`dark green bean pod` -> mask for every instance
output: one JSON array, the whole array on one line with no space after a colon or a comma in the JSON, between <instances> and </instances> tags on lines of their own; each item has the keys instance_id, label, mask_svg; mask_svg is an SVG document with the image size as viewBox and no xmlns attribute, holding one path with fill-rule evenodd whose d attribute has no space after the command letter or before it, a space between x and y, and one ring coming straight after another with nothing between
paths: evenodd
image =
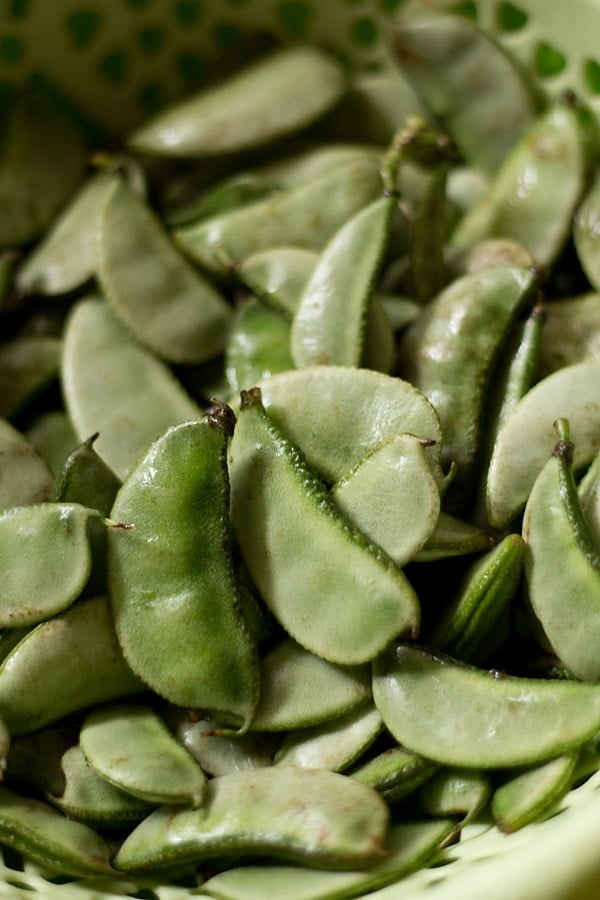
<instances>
[{"instance_id":1,"label":"dark green bean pod","mask_svg":"<svg viewBox=\"0 0 600 900\"><path fill-rule=\"evenodd\" d=\"M226 463L226 449L232 425L232 412L226 407L215 407L206 417L171 428L155 442L127 478L118 493L110 516L115 526L109 530L109 587L116 630L125 657L138 676L163 697L178 705L218 712L239 727L248 726L258 701L258 661L256 649L241 614L233 572L228 527L229 484Z\"/></svg>"}]
</instances>

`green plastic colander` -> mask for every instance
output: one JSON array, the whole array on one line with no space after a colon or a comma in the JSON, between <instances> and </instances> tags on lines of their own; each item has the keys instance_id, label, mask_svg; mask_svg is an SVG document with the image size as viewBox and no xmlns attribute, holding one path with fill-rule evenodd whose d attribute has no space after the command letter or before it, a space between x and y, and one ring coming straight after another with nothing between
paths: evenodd
<instances>
[{"instance_id":1,"label":"green plastic colander","mask_svg":"<svg viewBox=\"0 0 600 900\"><path fill-rule=\"evenodd\" d=\"M41 73L85 116L117 137L168 101L197 87L210 61L235 52L235 44L244 33L264 31L288 41L313 41L333 48L359 69L373 69L386 64L386 35L404 0L0 0L0 96L32 73ZM566 796L554 817L507 836L492 827L467 825L460 842L444 851L435 867L419 871L395 885L369 894L370 900L596 900L600 897L600 772ZM575 90L600 120L600 0L464 0L422 0L428 5L467 14L506 47L546 93L553 96L568 88ZM10 854L0 855L0 899L41 897L47 900L99 900L127 896L163 900L203 896L202 891L152 882L49 879L32 862L19 869Z\"/></svg>"}]
</instances>

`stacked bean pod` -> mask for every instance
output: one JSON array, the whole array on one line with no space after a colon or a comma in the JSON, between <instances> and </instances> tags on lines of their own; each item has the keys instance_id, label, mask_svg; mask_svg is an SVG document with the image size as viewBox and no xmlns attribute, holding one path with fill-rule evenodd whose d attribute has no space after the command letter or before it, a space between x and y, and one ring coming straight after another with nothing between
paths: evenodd
<instances>
[{"instance_id":1,"label":"stacked bean pod","mask_svg":"<svg viewBox=\"0 0 600 900\"><path fill-rule=\"evenodd\" d=\"M598 148L594 125L573 96L549 106L534 95L507 57L472 22L410 6L394 35L393 62L385 73L353 76L323 50L304 46L276 50L138 128L122 147L90 151L89 138L54 95L36 85L11 98L0 166L0 326L0 698L1 736L0 841L48 871L83 879L103 876L114 891L173 880L215 897L342 898L365 894L441 857L466 823L485 815L508 833L549 815L572 786L597 770L600 727L600 283Z\"/></svg>"}]
</instances>

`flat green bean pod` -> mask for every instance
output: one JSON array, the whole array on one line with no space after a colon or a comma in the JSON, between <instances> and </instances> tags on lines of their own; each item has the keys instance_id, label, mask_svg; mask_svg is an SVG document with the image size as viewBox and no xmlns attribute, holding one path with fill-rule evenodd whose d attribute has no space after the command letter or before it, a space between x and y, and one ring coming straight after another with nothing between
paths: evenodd
<instances>
[{"instance_id":1,"label":"flat green bean pod","mask_svg":"<svg viewBox=\"0 0 600 900\"><path fill-rule=\"evenodd\" d=\"M489 520L494 527L503 528L524 506L537 476L552 453L556 440L553 422L562 416L569 419L571 438L575 446L574 465L577 469L590 462L596 453L600 431L600 402L598 398L598 386L600 382L600 361L589 361L570 365L548 376L536 384L516 405L499 430L488 469L486 500Z\"/></svg>"},{"instance_id":2,"label":"flat green bean pod","mask_svg":"<svg viewBox=\"0 0 600 900\"><path fill-rule=\"evenodd\" d=\"M231 410L219 406L201 420L186 423L170 429L153 444L122 485L111 512L112 521L130 526L110 528L108 566L110 594L116 630L125 656L134 671L159 694L178 705L221 713L240 725L248 725L258 702L258 661L256 649L241 614L233 573L227 517L229 490L225 453L232 422Z\"/></svg>"},{"instance_id":3,"label":"flat green bean pod","mask_svg":"<svg viewBox=\"0 0 600 900\"><path fill-rule=\"evenodd\" d=\"M314 47L298 45L283 49L251 65L210 89L172 106L136 131L129 139L129 146L138 153L180 157L193 157L238 151L266 143L310 124L338 100L347 85L343 70L333 58Z\"/></svg>"},{"instance_id":4,"label":"flat green bean pod","mask_svg":"<svg viewBox=\"0 0 600 900\"><path fill-rule=\"evenodd\" d=\"M459 223L451 238L453 246L469 245L486 238L497 237L511 238L524 246L531 254L538 265L551 265L567 241L574 213L584 186L585 166L583 137L577 111L566 105L557 105L550 108L526 133L506 158L491 183L487 192Z\"/></svg>"},{"instance_id":5,"label":"flat green bean pod","mask_svg":"<svg viewBox=\"0 0 600 900\"><path fill-rule=\"evenodd\" d=\"M557 432L558 439L553 453L535 481L525 509L523 520L523 537L526 543L525 566L529 602L557 656L579 679L600 682L600 553L581 507L572 471L573 445L569 439L569 432L564 422Z\"/></svg>"},{"instance_id":6,"label":"flat green bean pod","mask_svg":"<svg viewBox=\"0 0 600 900\"><path fill-rule=\"evenodd\" d=\"M164 364L134 342L103 301L90 298L81 301L74 307L66 326L62 359L62 382L67 409L80 440L84 440L99 431L95 449L119 478L124 478L155 438L171 426L198 416L201 412Z\"/></svg>"},{"instance_id":7,"label":"flat green bean pod","mask_svg":"<svg viewBox=\"0 0 600 900\"><path fill-rule=\"evenodd\" d=\"M423 447L437 482L440 486L445 479L439 463L440 445L442 436L438 417L429 401L409 382L365 369L318 366L271 377L260 384L264 406L270 417L290 441L300 448L307 461L328 483L333 484L346 476L377 446L387 439L399 434L409 433L433 444Z\"/></svg>"},{"instance_id":8,"label":"flat green bean pod","mask_svg":"<svg viewBox=\"0 0 600 900\"><path fill-rule=\"evenodd\" d=\"M374 664L373 697L386 725L400 743L414 752L446 765L487 769L524 765L555 757L580 745L600 729L600 688L596 685L574 682L496 675L407 644L401 644L385 652Z\"/></svg>"},{"instance_id":9,"label":"flat green bean pod","mask_svg":"<svg viewBox=\"0 0 600 900\"><path fill-rule=\"evenodd\" d=\"M511 833L534 821L539 821L552 814L558 802L570 788L574 777L579 752L574 751L558 757L515 776L496 789L491 800L491 810L498 826L504 833Z\"/></svg>"},{"instance_id":10,"label":"flat green bean pod","mask_svg":"<svg viewBox=\"0 0 600 900\"><path fill-rule=\"evenodd\" d=\"M535 283L535 277L530 270L517 267L496 267L465 276L453 282L432 300L404 334L401 345L402 374L428 397L440 418L443 436L442 459L456 464L457 472L452 487L455 507L465 504L481 440L481 425L486 386L489 381L495 360L508 328L519 312L529 302Z\"/></svg>"},{"instance_id":11,"label":"flat green bean pod","mask_svg":"<svg viewBox=\"0 0 600 900\"><path fill-rule=\"evenodd\" d=\"M263 379L280 372L288 371L295 368L290 348L290 324L284 316L255 298L249 298L235 313L228 337L225 353L225 362L227 381L233 393L250 388Z\"/></svg>"},{"instance_id":12,"label":"flat green bean pod","mask_svg":"<svg viewBox=\"0 0 600 900\"><path fill-rule=\"evenodd\" d=\"M49 500L52 490L52 477L48 467L25 436L18 431L5 419L0 419L0 510L15 506L22 506L39 503Z\"/></svg>"},{"instance_id":13,"label":"flat green bean pod","mask_svg":"<svg viewBox=\"0 0 600 900\"><path fill-rule=\"evenodd\" d=\"M161 357L173 362L190 364L204 362L218 355L223 349L231 316L230 307L208 280L195 270L173 245L153 212L122 179L117 179L110 187L99 216L97 236L97 274L102 290L119 318L139 342Z\"/></svg>"},{"instance_id":14,"label":"flat green bean pod","mask_svg":"<svg viewBox=\"0 0 600 900\"><path fill-rule=\"evenodd\" d=\"M232 524L245 561L264 600L291 637L307 649L327 660L347 665L365 662L375 657L395 635L417 630L419 618L418 601L408 581L383 552L370 543L337 512L323 485L308 468L296 447L285 438L263 410L259 388L242 394L242 404L229 452Z\"/></svg>"},{"instance_id":15,"label":"flat green bean pod","mask_svg":"<svg viewBox=\"0 0 600 900\"><path fill-rule=\"evenodd\" d=\"M7 119L0 161L0 247L20 245L36 237L44 230L67 201L83 177L86 163L86 141L78 124L60 108L47 92L34 88L23 90L13 98Z\"/></svg>"},{"instance_id":16,"label":"flat green bean pod","mask_svg":"<svg viewBox=\"0 0 600 900\"><path fill-rule=\"evenodd\" d=\"M292 246L276 246L256 253L243 260L237 271L237 275L243 283L266 303L276 309L291 320L295 314L301 297L319 259L318 252Z\"/></svg>"},{"instance_id":17,"label":"flat green bean pod","mask_svg":"<svg viewBox=\"0 0 600 900\"><path fill-rule=\"evenodd\" d=\"M492 548L494 544L494 539L489 532L468 522L462 520L442 511L439 516L436 526L426 543L414 557L414 561L423 562L432 561L449 557L481 552Z\"/></svg>"},{"instance_id":18,"label":"flat green bean pod","mask_svg":"<svg viewBox=\"0 0 600 900\"><path fill-rule=\"evenodd\" d=\"M339 166L333 171L305 184L275 193L262 200L235 211L174 230L175 239L184 252L207 269L218 272L225 272L251 255L277 245L295 245L308 250L320 251L337 230L354 214L376 198L381 192L380 161L375 155L364 155ZM328 197L328 203L323 203L323 196Z\"/></svg>"},{"instance_id":19,"label":"flat green bean pod","mask_svg":"<svg viewBox=\"0 0 600 900\"><path fill-rule=\"evenodd\" d=\"M349 219L334 235L323 251L301 296L293 321L291 335L292 356L298 368L314 365L336 365L359 366L364 355L364 339L368 309L375 277L385 247L390 216L394 205L393 198L386 196L374 201Z\"/></svg>"},{"instance_id":20,"label":"flat green bean pod","mask_svg":"<svg viewBox=\"0 0 600 900\"><path fill-rule=\"evenodd\" d=\"M92 519L99 518L99 513L76 503L44 503L30 506L14 507L0 513L0 627L15 627L35 624L69 607L80 595L90 575L92 562L88 532Z\"/></svg>"},{"instance_id":21,"label":"flat green bean pod","mask_svg":"<svg viewBox=\"0 0 600 900\"><path fill-rule=\"evenodd\" d=\"M79 503L89 508L98 510L105 516L109 515L121 482L94 449L94 443L99 435L95 434L73 450L66 459L62 468L57 476L53 496L54 501Z\"/></svg>"},{"instance_id":22,"label":"flat green bean pod","mask_svg":"<svg viewBox=\"0 0 600 900\"><path fill-rule=\"evenodd\" d=\"M170 806L161 808L151 815L126 838L114 860L115 867L130 872L151 870L238 853L268 855L294 860L318 868L334 869L361 868L378 860L381 856L388 823L388 810L378 794L370 788L336 773L293 766L281 766L223 776L208 781L205 805L197 810L179 810Z\"/></svg>"},{"instance_id":23,"label":"flat green bean pod","mask_svg":"<svg viewBox=\"0 0 600 900\"><path fill-rule=\"evenodd\" d=\"M510 58L498 45L479 29L462 17L444 15L431 12L424 14L422 4L419 15L399 21L393 37L393 50L403 72L431 113L440 119L469 164L494 173L521 135L533 121L535 113L533 98L525 80Z\"/></svg>"},{"instance_id":24,"label":"flat green bean pod","mask_svg":"<svg viewBox=\"0 0 600 900\"><path fill-rule=\"evenodd\" d=\"M476 817L486 805L492 793L492 785L490 779L481 772L458 769L440 769L419 789L417 801L421 809L429 816L458 816L462 827Z\"/></svg>"},{"instance_id":25,"label":"flat green bean pod","mask_svg":"<svg viewBox=\"0 0 600 900\"><path fill-rule=\"evenodd\" d=\"M131 672L120 651L106 598L98 597L79 602L68 610L30 630L3 661L0 667L0 712L13 736L37 730L71 713L108 700L127 696L140 692L144 686Z\"/></svg>"},{"instance_id":26,"label":"flat green bean pod","mask_svg":"<svg viewBox=\"0 0 600 900\"><path fill-rule=\"evenodd\" d=\"M269 896L275 896L280 900L346 900L346 898L362 896L396 882L404 876L426 864L436 851L453 837L456 827L453 821L446 819L435 819L428 822L408 822L392 825L385 844L386 858L362 872L325 872L292 866L274 865L243 865L215 875L202 885L203 891L219 900L262 900Z\"/></svg>"},{"instance_id":27,"label":"flat green bean pod","mask_svg":"<svg viewBox=\"0 0 600 900\"><path fill-rule=\"evenodd\" d=\"M364 752L371 746L384 728L380 713L370 704L365 707L351 712L336 720L306 729L288 733L275 754L274 765L294 765L340 772L345 770Z\"/></svg>"},{"instance_id":28,"label":"flat green bean pod","mask_svg":"<svg viewBox=\"0 0 600 900\"><path fill-rule=\"evenodd\" d=\"M440 493L425 455L423 441L413 435L406 434L394 436L383 442L366 456L354 470L333 485L330 494L335 504L365 535L368 539L379 546L401 567L411 560L432 535L440 515Z\"/></svg>"},{"instance_id":29,"label":"flat green bean pod","mask_svg":"<svg viewBox=\"0 0 600 900\"><path fill-rule=\"evenodd\" d=\"M118 176L111 172L104 171L95 174L84 184L54 223L41 242L29 253L17 272L16 283L19 290L25 294L41 294L51 296L69 292L82 286L93 276L96 265L96 242L97 222L103 205L114 181Z\"/></svg>"},{"instance_id":30,"label":"flat green bean pod","mask_svg":"<svg viewBox=\"0 0 600 900\"><path fill-rule=\"evenodd\" d=\"M311 653L290 640L285 640L262 657L260 701L252 722L252 729L260 731L280 731L305 727L334 719L364 704L371 696L369 668L365 666L338 666Z\"/></svg>"},{"instance_id":31,"label":"flat green bean pod","mask_svg":"<svg viewBox=\"0 0 600 900\"><path fill-rule=\"evenodd\" d=\"M182 196L166 197L162 214L165 224L171 228L194 222L240 208L246 204L260 200L279 186L275 183L251 172L232 175L216 185L201 191L199 196L189 196L189 191L184 191Z\"/></svg>"},{"instance_id":32,"label":"flat green bean pod","mask_svg":"<svg viewBox=\"0 0 600 900\"><path fill-rule=\"evenodd\" d=\"M287 188L309 183L319 179L324 175L331 174L350 163L367 156L380 162L383 150L380 146L364 142L329 142L312 144L307 147L267 162L258 167L254 172L271 180L280 187Z\"/></svg>"},{"instance_id":33,"label":"flat green bean pod","mask_svg":"<svg viewBox=\"0 0 600 900\"><path fill-rule=\"evenodd\" d=\"M80 734L80 747L88 763L94 771L116 787L137 798L154 803L181 803L198 807L202 801L206 779L203 772L188 751L176 740L158 714L150 707L132 703L106 706L88 714L82 724Z\"/></svg>"},{"instance_id":34,"label":"flat green bean pod","mask_svg":"<svg viewBox=\"0 0 600 900\"><path fill-rule=\"evenodd\" d=\"M61 758L62 790L55 793L46 792L47 799L70 819L81 821L95 828L120 828L124 825L138 823L153 809L153 805L138 799L114 786L95 772L88 764L79 745L73 745L66 750Z\"/></svg>"},{"instance_id":35,"label":"flat green bean pod","mask_svg":"<svg viewBox=\"0 0 600 900\"><path fill-rule=\"evenodd\" d=\"M0 791L0 838L2 842L22 852L46 869L75 876L93 876L114 874L110 861L110 851L105 841L86 825L70 820L46 804L34 799L22 797L1 786Z\"/></svg>"},{"instance_id":36,"label":"flat green bean pod","mask_svg":"<svg viewBox=\"0 0 600 900\"><path fill-rule=\"evenodd\" d=\"M61 340L48 336L28 336L15 338L0 344L0 416L10 419L21 411L56 378L60 368L61 348Z\"/></svg>"},{"instance_id":37,"label":"flat green bean pod","mask_svg":"<svg viewBox=\"0 0 600 900\"><path fill-rule=\"evenodd\" d=\"M319 253L301 248L281 246L268 249L253 255L242 263L236 273L240 280L268 305L289 320L293 320L302 297L319 261ZM378 293L374 293L369 301L364 325L362 363L366 368L389 372L393 364L394 349L393 326L388 308ZM405 305L393 303L393 311L403 324L412 314L412 306L418 311L418 304ZM296 367L292 364L287 366L288 369Z\"/></svg>"},{"instance_id":38,"label":"flat green bean pod","mask_svg":"<svg viewBox=\"0 0 600 900\"><path fill-rule=\"evenodd\" d=\"M193 717L186 716L184 720L180 719L175 728L176 737L200 765L203 771L210 775L217 776L271 766L273 761L273 742L264 735L249 732L244 734L218 733L220 729L219 722L213 718L204 717L198 720Z\"/></svg>"}]
</instances>

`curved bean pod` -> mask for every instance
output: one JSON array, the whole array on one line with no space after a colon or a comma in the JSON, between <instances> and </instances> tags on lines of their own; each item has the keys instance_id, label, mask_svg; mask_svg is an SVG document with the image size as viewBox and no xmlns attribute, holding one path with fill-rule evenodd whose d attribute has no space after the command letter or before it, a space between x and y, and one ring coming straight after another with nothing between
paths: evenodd
<instances>
[{"instance_id":1,"label":"curved bean pod","mask_svg":"<svg viewBox=\"0 0 600 900\"><path fill-rule=\"evenodd\" d=\"M143 685L128 667L120 651L106 598L100 597L79 602L65 612L29 631L3 661L0 667L0 712L13 736L37 730L75 711L115 698L128 696L143 690Z\"/></svg>"},{"instance_id":2,"label":"curved bean pod","mask_svg":"<svg viewBox=\"0 0 600 900\"><path fill-rule=\"evenodd\" d=\"M526 542L525 571L530 604L556 654L579 678L589 681L600 681L600 550L596 546L581 508L572 471L573 447L569 439L568 429L563 423L554 452L536 479L526 506L523 521L523 537Z\"/></svg>"},{"instance_id":3,"label":"curved bean pod","mask_svg":"<svg viewBox=\"0 0 600 900\"><path fill-rule=\"evenodd\" d=\"M274 765L294 765L340 772L345 770L364 752L371 746L384 727L379 712L370 704L365 707L351 712L338 719L300 731L292 731L287 734L275 755Z\"/></svg>"},{"instance_id":4,"label":"curved bean pod","mask_svg":"<svg viewBox=\"0 0 600 900\"><path fill-rule=\"evenodd\" d=\"M88 714L82 724L80 734L80 746L87 761L94 771L116 787L137 798L154 803L182 803L198 807L204 792L206 778L195 760L173 736L157 713L146 705L120 704L97 709Z\"/></svg>"},{"instance_id":5,"label":"curved bean pod","mask_svg":"<svg viewBox=\"0 0 600 900\"><path fill-rule=\"evenodd\" d=\"M293 321L291 333L291 345L292 355L298 368L314 365L338 365L359 366L363 357L367 313L375 275L384 250L389 222L394 203L393 198L387 196L378 199L350 218L335 234L324 250L301 296Z\"/></svg>"},{"instance_id":6,"label":"curved bean pod","mask_svg":"<svg viewBox=\"0 0 600 900\"><path fill-rule=\"evenodd\" d=\"M506 53L482 31L461 17L429 13L400 21L394 33L393 48L402 70L417 92L422 97L431 113L441 118L457 146L470 164L493 173L534 118L534 102L525 80Z\"/></svg>"},{"instance_id":7,"label":"curved bean pod","mask_svg":"<svg viewBox=\"0 0 600 900\"><path fill-rule=\"evenodd\" d=\"M72 502L79 503L89 508L98 510L105 516L109 515L121 482L93 448L99 435L95 434L70 453L56 479L54 491L52 499L57 502Z\"/></svg>"},{"instance_id":8,"label":"curved bean pod","mask_svg":"<svg viewBox=\"0 0 600 900\"><path fill-rule=\"evenodd\" d=\"M590 462L596 453L600 431L600 402L598 398L600 379L600 361L588 361L568 366L539 381L516 405L499 430L488 469L486 502L490 524L502 529L524 506L537 476L552 453L556 440L553 423L560 417L568 418L575 450L574 465L576 469Z\"/></svg>"},{"instance_id":9,"label":"curved bean pod","mask_svg":"<svg viewBox=\"0 0 600 900\"><path fill-rule=\"evenodd\" d=\"M335 60L317 48L300 45L282 49L234 74L217 86L172 106L136 131L129 139L129 146L138 153L176 157L190 157L234 152L266 143L311 123L335 103L345 89L344 71Z\"/></svg>"},{"instance_id":10,"label":"curved bean pod","mask_svg":"<svg viewBox=\"0 0 600 900\"><path fill-rule=\"evenodd\" d=\"M92 565L89 532L92 521L101 517L98 512L76 503L46 503L37 505L11 508L0 513L0 626L15 627L35 624L69 607L80 595L90 575Z\"/></svg>"},{"instance_id":11,"label":"curved bean pod","mask_svg":"<svg viewBox=\"0 0 600 900\"><path fill-rule=\"evenodd\" d=\"M506 833L511 833L534 821L539 821L552 813L561 797L569 790L575 775L578 753L573 751L520 774L501 785L494 793L491 803L491 810L500 829Z\"/></svg>"},{"instance_id":12,"label":"curved bean pod","mask_svg":"<svg viewBox=\"0 0 600 900\"><path fill-rule=\"evenodd\" d=\"M125 825L137 824L152 810L153 805L138 799L114 786L95 772L88 764L79 745L74 745L67 749L62 756L60 765L63 783L60 793L45 792L47 799L70 819L75 819L96 828L121 828Z\"/></svg>"},{"instance_id":13,"label":"curved bean pod","mask_svg":"<svg viewBox=\"0 0 600 900\"><path fill-rule=\"evenodd\" d=\"M206 805L197 811L163 807L152 814L128 836L115 857L115 866L127 872L150 870L235 853L268 854L298 861L319 868L360 868L380 858L388 820L388 810L378 794L370 788L342 775L321 770L281 766L217 777L207 782Z\"/></svg>"},{"instance_id":14,"label":"curved bean pod","mask_svg":"<svg viewBox=\"0 0 600 900\"><path fill-rule=\"evenodd\" d=\"M135 343L118 321L105 302L90 298L81 301L75 306L67 322L62 359L62 382L67 409L80 440L85 440L92 434L100 432L95 449L118 477L124 478L154 439L168 428L186 420L196 418L201 412L164 364Z\"/></svg>"},{"instance_id":15,"label":"curved bean pod","mask_svg":"<svg viewBox=\"0 0 600 900\"><path fill-rule=\"evenodd\" d=\"M457 464L456 478L450 488L455 506L464 506L467 499L481 439L481 423L485 390L498 352L508 328L518 313L530 300L536 281L531 271L517 267L499 267L481 271L454 281L432 300L404 334L401 345L402 374L427 396L439 415L443 434L442 459Z\"/></svg>"},{"instance_id":16,"label":"curved bean pod","mask_svg":"<svg viewBox=\"0 0 600 900\"><path fill-rule=\"evenodd\" d=\"M113 183L118 176L111 172L99 172L88 180L63 211L44 238L27 257L24 263L17 272L16 283L19 290L26 294L42 294L51 296L69 292L82 286L93 276L96 264L96 229L100 212Z\"/></svg>"},{"instance_id":17,"label":"curved bean pod","mask_svg":"<svg viewBox=\"0 0 600 900\"><path fill-rule=\"evenodd\" d=\"M280 372L288 371L295 368L290 349L290 325L286 318L256 298L251 298L240 306L234 315L225 350L225 364L227 380L232 392L237 394L242 390L250 388L263 379Z\"/></svg>"},{"instance_id":18,"label":"curved bean pod","mask_svg":"<svg viewBox=\"0 0 600 900\"><path fill-rule=\"evenodd\" d=\"M232 567L228 521L229 488L225 453L231 425L231 413L226 407L215 409L206 418L173 427L157 440L123 483L110 514L114 523L126 523L132 527L109 529L108 579L115 626L125 658L141 679L160 695L181 706L214 711L240 725L248 725L258 701L258 662L256 650L241 613Z\"/></svg>"},{"instance_id":19,"label":"curved bean pod","mask_svg":"<svg viewBox=\"0 0 600 900\"><path fill-rule=\"evenodd\" d=\"M463 827L484 809L492 792L491 780L481 772L458 769L440 769L419 790L417 801L421 809L429 816L458 816Z\"/></svg>"},{"instance_id":20,"label":"curved bean pod","mask_svg":"<svg viewBox=\"0 0 600 900\"><path fill-rule=\"evenodd\" d=\"M534 763L554 757L580 745L600 729L600 687L577 682L498 676L406 644L401 644L383 654L374 664L373 697L386 725L399 742L414 752L446 765L479 768L502 768Z\"/></svg>"},{"instance_id":21,"label":"curved bean pod","mask_svg":"<svg viewBox=\"0 0 600 900\"><path fill-rule=\"evenodd\" d=\"M291 637L307 649L329 661L348 665L370 661L395 635L418 629L419 612L417 599L410 584L385 555L371 544L336 511L322 483L315 478L294 446L278 430L263 409L259 389L242 394L242 404L229 453L232 523L245 561L266 603Z\"/></svg>"},{"instance_id":22,"label":"curved bean pod","mask_svg":"<svg viewBox=\"0 0 600 900\"><path fill-rule=\"evenodd\" d=\"M46 868L61 874L84 877L115 874L110 863L110 850L105 841L90 828L81 823L70 820L46 804L34 799L22 797L1 786L0 791L0 837L2 842L22 852Z\"/></svg>"},{"instance_id":23,"label":"curved bean pod","mask_svg":"<svg viewBox=\"0 0 600 900\"><path fill-rule=\"evenodd\" d=\"M110 187L99 216L97 235L97 275L102 289L117 316L138 340L159 356L173 362L192 364L204 362L216 356L223 350L231 317L231 309L214 287L181 256L150 209L123 180L118 179Z\"/></svg>"},{"instance_id":24,"label":"curved bean pod","mask_svg":"<svg viewBox=\"0 0 600 900\"><path fill-rule=\"evenodd\" d=\"M361 896L396 882L404 876L426 864L435 852L451 840L455 829L454 821L446 819L436 819L431 821L415 823L411 822L392 825L385 843L386 856L384 861L371 865L368 870L360 872L323 872L295 866L275 865L247 865L221 872L208 880L203 886L210 894L226 900L263 900L268 896L275 896L280 900L344 900L349 897Z\"/></svg>"},{"instance_id":25,"label":"curved bean pod","mask_svg":"<svg viewBox=\"0 0 600 900\"><path fill-rule=\"evenodd\" d=\"M261 683L260 702L252 721L251 729L261 731L276 731L302 728L343 715L366 702L370 696L370 674L367 666L355 667L337 666L309 652L291 640L285 640L264 656L261 662Z\"/></svg>"},{"instance_id":26,"label":"curved bean pod","mask_svg":"<svg viewBox=\"0 0 600 900\"><path fill-rule=\"evenodd\" d=\"M365 156L353 159L317 179L290 189L274 193L263 200L235 211L175 230L174 235L176 241L186 254L209 270L227 273L232 265L238 264L252 254L281 244L295 245L308 250L320 251L347 219L377 197L381 192L380 161L376 156ZM323 203L323 196L328 197L328 203Z\"/></svg>"},{"instance_id":27,"label":"curved bean pod","mask_svg":"<svg viewBox=\"0 0 600 900\"><path fill-rule=\"evenodd\" d=\"M584 186L585 170L584 142L577 111L565 105L558 105L549 109L529 130L506 158L486 193L459 223L451 238L453 246L465 246L486 238L499 237L511 238L524 246L531 254L538 265L551 265L567 241L573 216Z\"/></svg>"},{"instance_id":28,"label":"curved bean pod","mask_svg":"<svg viewBox=\"0 0 600 900\"><path fill-rule=\"evenodd\" d=\"M368 539L379 546L401 567L411 560L432 535L440 515L440 494L426 457L422 440L409 434L392 437L374 449L344 478L333 485L330 494L335 504Z\"/></svg>"},{"instance_id":29,"label":"curved bean pod","mask_svg":"<svg viewBox=\"0 0 600 900\"><path fill-rule=\"evenodd\" d=\"M333 484L346 476L376 447L387 439L399 434L410 433L425 441L424 450L437 483L441 487L445 479L439 463L441 430L437 414L425 396L408 382L369 370L330 366L309 368L274 376L260 383L264 405L271 419L289 440L300 448L308 463L329 483Z\"/></svg>"}]
</instances>

